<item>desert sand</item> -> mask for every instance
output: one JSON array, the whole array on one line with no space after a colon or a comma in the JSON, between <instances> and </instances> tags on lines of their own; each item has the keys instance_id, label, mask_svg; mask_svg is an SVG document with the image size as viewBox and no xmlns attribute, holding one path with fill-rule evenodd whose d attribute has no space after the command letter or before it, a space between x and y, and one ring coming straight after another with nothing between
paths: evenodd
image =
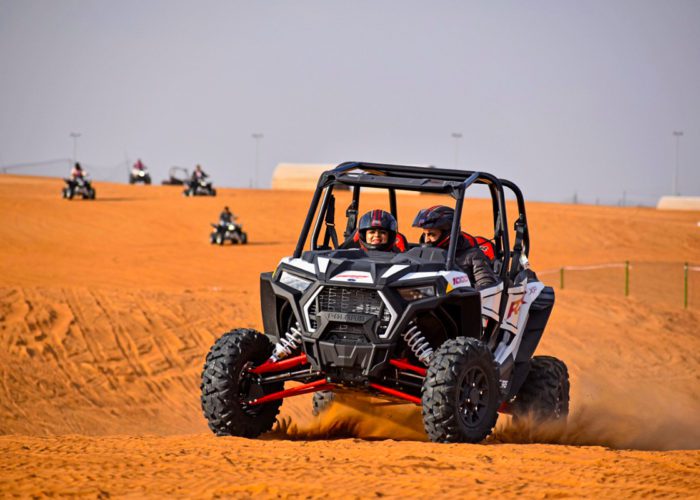
<instances>
[{"instance_id":1,"label":"desert sand","mask_svg":"<svg viewBox=\"0 0 700 500\"><path fill-rule=\"evenodd\" d=\"M618 268L600 274L583 286L557 289L557 304L537 354L552 354L567 362L571 378L571 414L566 427L516 426L503 414L493 435L480 445L443 445L426 442L418 409L412 405L384 406L346 396L319 417L311 416L309 395L286 400L276 429L259 440L213 437L199 409L199 377L205 354L217 336L235 327L262 328L258 295L260 272L273 270L280 258L292 253L311 195L307 192L220 189L218 198L184 198L177 187L137 186L97 183L97 201L61 200L62 180L0 175L0 496L138 496L333 497L476 496L488 493L497 497L697 497L700 490L700 334L700 287L691 288L691 306L685 311L667 277L688 262L700 263L700 212L668 212L651 209L529 203L528 212L532 234L531 261L535 270L555 270L561 266L633 261L633 269L658 269L634 282L630 298L621 293ZM220 247L208 244L209 225L226 203L240 216L251 244ZM429 196L410 196L400 203L400 228L412 240L417 239L409 224L417 209L437 201ZM472 233L487 232L489 206L484 200L467 200L468 228ZM557 286L557 273L543 274L543 280ZM368 204L385 205L383 197L367 197Z\"/></svg>"}]
</instances>

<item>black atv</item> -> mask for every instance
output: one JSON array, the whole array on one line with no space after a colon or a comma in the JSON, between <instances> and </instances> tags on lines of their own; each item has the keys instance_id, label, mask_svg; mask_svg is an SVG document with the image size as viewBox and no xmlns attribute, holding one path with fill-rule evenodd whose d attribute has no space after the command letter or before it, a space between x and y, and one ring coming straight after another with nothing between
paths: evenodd
<instances>
[{"instance_id":1,"label":"black atv","mask_svg":"<svg viewBox=\"0 0 700 500\"><path fill-rule=\"evenodd\" d=\"M83 177L74 179L64 178L66 185L62 190L62 197L65 199L73 199L74 196L80 196L84 199L95 200L96 192L88 179Z\"/></svg>"},{"instance_id":2,"label":"black atv","mask_svg":"<svg viewBox=\"0 0 700 500\"><path fill-rule=\"evenodd\" d=\"M218 223L211 223L211 225L214 229L210 235L210 243L213 244L223 245L226 241L230 241L233 244L247 244L247 234L242 229L242 225L234 221L230 222L221 221Z\"/></svg>"},{"instance_id":3,"label":"black atv","mask_svg":"<svg viewBox=\"0 0 700 500\"><path fill-rule=\"evenodd\" d=\"M555 357L533 356L554 305L554 291L538 280L527 260L530 244L523 196L517 185L484 172L347 162L321 175L293 255L282 260L274 273L261 274L261 301L265 334L249 329L235 329L221 336L210 350L203 369L201 404L210 428L216 434L253 438L271 429L284 398L312 392L320 392L313 409L320 412L336 392L351 391L422 406L425 432L433 442L480 442L491 433L500 412L511 413L516 418L531 414L538 420L565 420L569 406L569 383L566 365ZM448 195L454 199L455 217L448 250L411 244L403 254L346 248L355 234L362 187L387 190L392 214L397 215L396 189ZM477 183L487 187L492 197L494 233L490 241L493 267L501 282L479 291L454 263L465 191ZM347 225L341 242L336 232L334 191L339 185L352 188L352 199L346 211ZM506 189L516 196L518 210L511 247L505 201ZM296 387L284 388L287 381L297 382Z\"/></svg>"},{"instance_id":4,"label":"black atv","mask_svg":"<svg viewBox=\"0 0 700 500\"><path fill-rule=\"evenodd\" d=\"M211 181L207 181L206 179L198 179L189 181L186 188L183 192L183 195L188 197L195 196L216 196L216 190L213 186Z\"/></svg>"}]
</instances>

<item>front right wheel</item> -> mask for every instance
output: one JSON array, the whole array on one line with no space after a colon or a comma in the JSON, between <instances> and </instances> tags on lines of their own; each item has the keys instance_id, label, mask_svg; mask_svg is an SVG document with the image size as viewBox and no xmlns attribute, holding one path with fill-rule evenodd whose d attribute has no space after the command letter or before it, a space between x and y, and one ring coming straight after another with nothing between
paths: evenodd
<instances>
[{"instance_id":1,"label":"front right wheel","mask_svg":"<svg viewBox=\"0 0 700 500\"><path fill-rule=\"evenodd\" d=\"M430 363L422 388L422 403L424 427L431 441L450 443L461 442L478 443L490 434L497 420L500 397L497 367L492 354L485 343L473 338L459 337L445 341L434 355Z\"/></svg>"}]
</instances>

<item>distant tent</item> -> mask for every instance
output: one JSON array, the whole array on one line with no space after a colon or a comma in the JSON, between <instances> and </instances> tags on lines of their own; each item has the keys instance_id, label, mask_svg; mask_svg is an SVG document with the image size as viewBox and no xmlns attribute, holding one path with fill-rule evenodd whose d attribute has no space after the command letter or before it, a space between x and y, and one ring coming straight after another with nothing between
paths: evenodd
<instances>
[{"instance_id":1,"label":"distant tent","mask_svg":"<svg viewBox=\"0 0 700 500\"><path fill-rule=\"evenodd\" d=\"M663 196L659 201L657 205L657 209L662 210L679 210L700 211L700 197L688 196Z\"/></svg>"},{"instance_id":2,"label":"distant tent","mask_svg":"<svg viewBox=\"0 0 700 500\"><path fill-rule=\"evenodd\" d=\"M324 172L332 169L337 165L333 164L312 164L290 163L279 163L273 174L272 181L272 189L283 190L315 190L319 177Z\"/></svg>"}]
</instances>

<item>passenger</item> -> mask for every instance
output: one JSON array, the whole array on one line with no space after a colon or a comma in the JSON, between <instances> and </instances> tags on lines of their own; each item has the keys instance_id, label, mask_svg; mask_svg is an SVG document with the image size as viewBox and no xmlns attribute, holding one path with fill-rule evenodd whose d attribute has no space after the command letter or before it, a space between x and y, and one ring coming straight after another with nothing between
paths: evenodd
<instances>
[{"instance_id":1,"label":"passenger","mask_svg":"<svg viewBox=\"0 0 700 500\"><path fill-rule=\"evenodd\" d=\"M471 282L478 288L486 288L498 282L498 277L494 272L488 258L479 247L474 238L460 231L455 257L456 264L467 274ZM420 243L426 246L441 248L447 250L449 246L454 216L454 210L449 207L440 205L424 209L419 211L412 226L420 228L424 231L420 238Z\"/></svg>"},{"instance_id":2,"label":"passenger","mask_svg":"<svg viewBox=\"0 0 700 500\"><path fill-rule=\"evenodd\" d=\"M406 242L405 237L398 232L398 225L396 220L391 213L381 210L371 210L363 215L359 220L358 229L349 245L351 247L358 247L364 250L376 250L398 253L406 251Z\"/></svg>"}]
</instances>

